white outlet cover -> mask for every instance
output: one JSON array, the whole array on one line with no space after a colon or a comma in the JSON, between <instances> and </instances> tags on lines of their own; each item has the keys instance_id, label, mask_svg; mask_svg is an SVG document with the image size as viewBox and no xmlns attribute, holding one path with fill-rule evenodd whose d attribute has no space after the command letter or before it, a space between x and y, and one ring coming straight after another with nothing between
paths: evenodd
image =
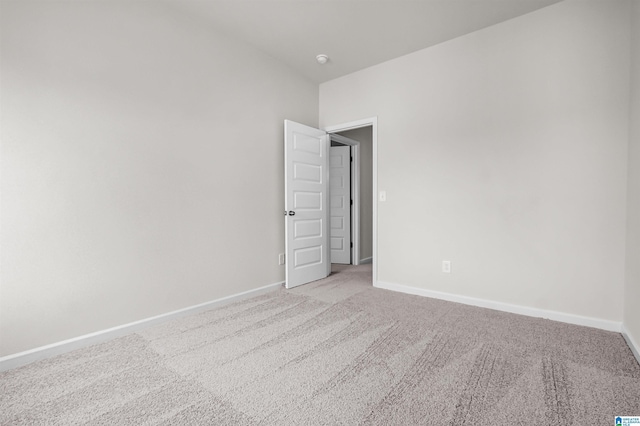
<instances>
[{"instance_id":1,"label":"white outlet cover","mask_svg":"<svg viewBox=\"0 0 640 426\"><path fill-rule=\"evenodd\" d=\"M379 194L379 201L383 202L386 201L386 191L380 191Z\"/></svg>"}]
</instances>

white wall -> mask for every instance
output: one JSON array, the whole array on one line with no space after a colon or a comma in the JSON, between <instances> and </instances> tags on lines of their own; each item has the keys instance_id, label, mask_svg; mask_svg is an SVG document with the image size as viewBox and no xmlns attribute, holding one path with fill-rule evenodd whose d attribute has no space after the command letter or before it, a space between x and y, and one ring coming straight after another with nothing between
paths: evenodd
<instances>
[{"instance_id":1,"label":"white wall","mask_svg":"<svg viewBox=\"0 0 640 426\"><path fill-rule=\"evenodd\" d=\"M632 99L630 113L630 128L628 173L627 234L627 249L626 278L624 316L624 327L640 351L640 311L639 307L640 297L640 0L634 0L632 10L632 56L631 87Z\"/></svg>"},{"instance_id":2,"label":"white wall","mask_svg":"<svg viewBox=\"0 0 640 426\"><path fill-rule=\"evenodd\" d=\"M373 225L372 210L373 206L372 199L372 156L373 152L372 135L372 127L368 126L347 131L339 132L339 134L354 140L360 142L360 167L359 171L360 187L360 231L359 235L360 253L360 260L368 259L372 257L372 239Z\"/></svg>"},{"instance_id":3,"label":"white wall","mask_svg":"<svg viewBox=\"0 0 640 426\"><path fill-rule=\"evenodd\" d=\"M378 281L617 322L622 322L625 253L626 181L629 108L629 3L625 1L566 1L500 24L320 85L320 126L327 126L378 115L378 189L387 191L387 202L378 203ZM442 259L452 261L452 274L440 273Z\"/></svg>"},{"instance_id":4,"label":"white wall","mask_svg":"<svg viewBox=\"0 0 640 426\"><path fill-rule=\"evenodd\" d=\"M2 2L2 46L2 186L0 334L0 357L227 296L284 280L284 269L277 264L278 253L284 252L283 203L283 120L287 118L317 127L318 107L317 86L255 49L213 33L195 17L186 17L155 2Z\"/></svg>"}]
</instances>

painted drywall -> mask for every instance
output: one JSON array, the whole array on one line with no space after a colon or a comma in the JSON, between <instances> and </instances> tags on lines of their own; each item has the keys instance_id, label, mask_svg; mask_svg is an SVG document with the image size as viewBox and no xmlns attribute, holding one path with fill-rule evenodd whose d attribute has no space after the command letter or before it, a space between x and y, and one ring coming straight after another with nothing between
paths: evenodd
<instances>
[{"instance_id":1,"label":"painted drywall","mask_svg":"<svg viewBox=\"0 0 640 426\"><path fill-rule=\"evenodd\" d=\"M630 125L630 131L628 165L627 240L626 267L626 277L624 301L624 325L627 332L636 345L640 345L640 311L639 305L640 301L640 0L634 0L632 4L632 48ZM636 347L640 351L640 346Z\"/></svg>"},{"instance_id":2,"label":"painted drywall","mask_svg":"<svg viewBox=\"0 0 640 426\"><path fill-rule=\"evenodd\" d=\"M216 34L195 16L187 16L156 2L2 2L1 18L2 162L0 357L128 323L282 281L285 269L278 265L278 253L284 252L283 193L283 120L287 118L316 127L318 118L318 88L282 64L249 46Z\"/></svg>"},{"instance_id":3,"label":"painted drywall","mask_svg":"<svg viewBox=\"0 0 640 426\"><path fill-rule=\"evenodd\" d=\"M372 116L378 116L378 189L386 191L387 202L378 202L378 281L613 322L622 323L625 254L626 182L629 106L629 1L565 1L526 15L320 85L320 125L324 127ZM441 273L441 261L451 260L452 273Z\"/></svg>"},{"instance_id":4,"label":"painted drywall","mask_svg":"<svg viewBox=\"0 0 640 426\"><path fill-rule=\"evenodd\" d=\"M372 156L373 152L372 135L372 127L370 126L338 133L341 135L360 142L360 167L359 171L360 185L360 232L359 236L360 252L360 260L372 258L372 236L373 232L372 215L372 186L373 182L372 171Z\"/></svg>"}]
</instances>

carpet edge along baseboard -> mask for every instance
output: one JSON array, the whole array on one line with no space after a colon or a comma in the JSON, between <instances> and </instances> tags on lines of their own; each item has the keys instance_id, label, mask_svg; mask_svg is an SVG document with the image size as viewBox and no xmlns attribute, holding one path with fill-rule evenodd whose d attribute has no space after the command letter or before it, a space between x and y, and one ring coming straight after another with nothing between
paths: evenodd
<instances>
[{"instance_id":1,"label":"carpet edge along baseboard","mask_svg":"<svg viewBox=\"0 0 640 426\"><path fill-rule=\"evenodd\" d=\"M0 358L0 372L9 370L58 355L113 339L159 323L201 312L278 289L284 285L284 281L282 281L217 299L133 322L79 336L73 338L9 355Z\"/></svg>"}]
</instances>

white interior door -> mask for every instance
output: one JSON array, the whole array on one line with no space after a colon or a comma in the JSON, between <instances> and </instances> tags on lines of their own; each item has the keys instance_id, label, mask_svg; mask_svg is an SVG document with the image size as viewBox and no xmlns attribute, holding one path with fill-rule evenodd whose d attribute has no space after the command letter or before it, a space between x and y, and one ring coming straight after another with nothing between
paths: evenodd
<instances>
[{"instance_id":1,"label":"white interior door","mask_svg":"<svg viewBox=\"0 0 640 426\"><path fill-rule=\"evenodd\" d=\"M331 263L347 264L351 264L351 181L350 146L334 146L330 148L330 235Z\"/></svg>"},{"instance_id":2,"label":"white interior door","mask_svg":"<svg viewBox=\"0 0 640 426\"><path fill-rule=\"evenodd\" d=\"M285 218L286 272L285 280L287 288L295 287L309 282L327 277L330 272L331 263L329 247L328 206L329 176L328 158L329 154L329 137L326 132L285 119Z\"/></svg>"}]
</instances>

